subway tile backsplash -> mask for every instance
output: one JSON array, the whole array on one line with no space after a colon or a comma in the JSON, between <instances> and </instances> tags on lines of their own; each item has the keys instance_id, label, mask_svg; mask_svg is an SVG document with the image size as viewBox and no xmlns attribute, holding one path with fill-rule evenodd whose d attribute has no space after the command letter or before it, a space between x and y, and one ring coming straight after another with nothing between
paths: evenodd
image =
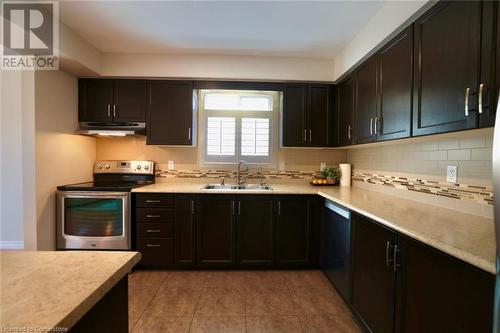
<instances>
[{"instance_id":1,"label":"subway tile backsplash","mask_svg":"<svg viewBox=\"0 0 500 333\"><path fill-rule=\"evenodd\" d=\"M460 137L461 133L456 133L457 137L430 137L414 141L408 140L403 143L396 142L380 146L373 146L365 148L361 147L354 149L349 149L347 156L355 172L379 173L390 176L398 176L442 182L446 182L446 174L447 166L453 165L458 167L458 176L457 183L465 185L492 186L492 129L488 130L482 130L481 135Z\"/></svg>"}]
</instances>

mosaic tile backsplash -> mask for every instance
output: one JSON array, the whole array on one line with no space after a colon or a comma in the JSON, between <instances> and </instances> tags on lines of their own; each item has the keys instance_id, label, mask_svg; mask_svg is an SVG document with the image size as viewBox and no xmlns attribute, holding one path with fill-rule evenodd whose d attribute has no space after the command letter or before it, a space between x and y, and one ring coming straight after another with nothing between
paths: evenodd
<instances>
[{"instance_id":1,"label":"mosaic tile backsplash","mask_svg":"<svg viewBox=\"0 0 500 333\"><path fill-rule=\"evenodd\" d=\"M227 178L232 178L236 177L236 171L230 170L194 169L196 170L156 170L156 177L173 178L210 178L217 179L222 177ZM241 174L245 179L264 179L268 180L273 179L310 179L319 174L319 171L296 171L292 170L282 171L274 171L264 170L260 171L256 170L250 170L248 171L242 171Z\"/></svg>"},{"instance_id":2,"label":"mosaic tile backsplash","mask_svg":"<svg viewBox=\"0 0 500 333\"><path fill-rule=\"evenodd\" d=\"M479 186L467 184L453 184L417 178L413 179L405 177L402 177L359 172L355 171L352 176L353 182L362 182L372 184L376 184L390 187L432 195L442 196L459 200L467 200L482 204L493 205L493 191L491 187L485 186Z\"/></svg>"}]
</instances>

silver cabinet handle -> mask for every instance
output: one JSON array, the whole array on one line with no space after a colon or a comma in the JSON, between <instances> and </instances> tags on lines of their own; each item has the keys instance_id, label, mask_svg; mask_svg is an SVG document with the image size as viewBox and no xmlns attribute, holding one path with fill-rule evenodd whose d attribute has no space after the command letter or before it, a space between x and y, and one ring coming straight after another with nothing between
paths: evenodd
<instances>
[{"instance_id":1,"label":"silver cabinet handle","mask_svg":"<svg viewBox=\"0 0 500 333\"><path fill-rule=\"evenodd\" d=\"M281 215L281 201L278 201L278 215Z\"/></svg>"},{"instance_id":2,"label":"silver cabinet handle","mask_svg":"<svg viewBox=\"0 0 500 333\"><path fill-rule=\"evenodd\" d=\"M241 215L241 201L238 201L238 215Z\"/></svg>"},{"instance_id":3,"label":"silver cabinet handle","mask_svg":"<svg viewBox=\"0 0 500 333\"><path fill-rule=\"evenodd\" d=\"M116 117L116 104L113 104L113 117Z\"/></svg>"},{"instance_id":4,"label":"silver cabinet handle","mask_svg":"<svg viewBox=\"0 0 500 333\"><path fill-rule=\"evenodd\" d=\"M377 130L378 117L375 117L374 122L374 134L377 134L378 133Z\"/></svg>"},{"instance_id":5,"label":"silver cabinet handle","mask_svg":"<svg viewBox=\"0 0 500 333\"><path fill-rule=\"evenodd\" d=\"M307 142L307 129L304 129L303 141L306 142Z\"/></svg>"},{"instance_id":6,"label":"silver cabinet handle","mask_svg":"<svg viewBox=\"0 0 500 333\"><path fill-rule=\"evenodd\" d=\"M107 116L110 117L111 115L111 106L109 103L107 106Z\"/></svg>"},{"instance_id":7,"label":"silver cabinet handle","mask_svg":"<svg viewBox=\"0 0 500 333\"><path fill-rule=\"evenodd\" d=\"M146 200L146 203L160 203L160 200Z\"/></svg>"},{"instance_id":8,"label":"silver cabinet handle","mask_svg":"<svg viewBox=\"0 0 500 333\"><path fill-rule=\"evenodd\" d=\"M351 125L349 125L348 128L348 140L351 140Z\"/></svg>"},{"instance_id":9,"label":"silver cabinet handle","mask_svg":"<svg viewBox=\"0 0 500 333\"><path fill-rule=\"evenodd\" d=\"M161 232L161 230L155 229L147 229L146 232L149 233L157 233Z\"/></svg>"},{"instance_id":10,"label":"silver cabinet handle","mask_svg":"<svg viewBox=\"0 0 500 333\"><path fill-rule=\"evenodd\" d=\"M479 87L478 106L478 113L481 114L483 113L483 95L483 91L484 85L482 82Z\"/></svg>"},{"instance_id":11,"label":"silver cabinet handle","mask_svg":"<svg viewBox=\"0 0 500 333\"><path fill-rule=\"evenodd\" d=\"M158 218L162 216L158 215L147 214L146 217L149 218Z\"/></svg>"},{"instance_id":12,"label":"silver cabinet handle","mask_svg":"<svg viewBox=\"0 0 500 333\"><path fill-rule=\"evenodd\" d=\"M191 126L188 130L188 140L191 140Z\"/></svg>"},{"instance_id":13,"label":"silver cabinet handle","mask_svg":"<svg viewBox=\"0 0 500 333\"><path fill-rule=\"evenodd\" d=\"M370 135L373 135L373 118L370 118Z\"/></svg>"},{"instance_id":14,"label":"silver cabinet handle","mask_svg":"<svg viewBox=\"0 0 500 333\"><path fill-rule=\"evenodd\" d=\"M162 245L156 244L147 244L146 247L159 247Z\"/></svg>"},{"instance_id":15,"label":"silver cabinet handle","mask_svg":"<svg viewBox=\"0 0 500 333\"><path fill-rule=\"evenodd\" d=\"M390 241L388 241L387 240L386 245L385 262L387 267L390 267L392 260L390 257L390 250L392 246Z\"/></svg>"},{"instance_id":16,"label":"silver cabinet handle","mask_svg":"<svg viewBox=\"0 0 500 333\"><path fill-rule=\"evenodd\" d=\"M231 200L232 214L233 215L235 215L235 204L234 199L232 202Z\"/></svg>"},{"instance_id":17,"label":"silver cabinet handle","mask_svg":"<svg viewBox=\"0 0 500 333\"><path fill-rule=\"evenodd\" d=\"M194 215L195 213L195 207L194 200L191 200L191 214Z\"/></svg>"},{"instance_id":18,"label":"silver cabinet handle","mask_svg":"<svg viewBox=\"0 0 500 333\"><path fill-rule=\"evenodd\" d=\"M393 255L393 260L392 258L393 264L393 268L394 272L397 272L398 269L401 265L397 263L397 254L401 251L399 250L397 245L394 245L393 250L394 248Z\"/></svg>"},{"instance_id":19,"label":"silver cabinet handle","mask_svg":"<svg viewBox=\"0 0 500 333\"><path fill-rule=\"evenodd\" d=\"M469 105L468 107L469 102L470 88L466 88L465 93L465 116L468 117L469 115Z\"/></svg>"},{"instance_id":20,"label":"silver cabinet handle","mask_svg":"<svg viewBox=\"0 0 500 333\"><path fill-rule=\"evenodd\" d=\"M310 129L309 132L309 142L313 143L312 142L312 129Z\"/></svg>"}]
</instances>

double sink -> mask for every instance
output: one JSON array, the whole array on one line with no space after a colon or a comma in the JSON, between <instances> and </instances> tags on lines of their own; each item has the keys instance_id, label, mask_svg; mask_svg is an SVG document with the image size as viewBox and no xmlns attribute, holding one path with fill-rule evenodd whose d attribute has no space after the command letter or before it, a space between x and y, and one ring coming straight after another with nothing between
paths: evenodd
<instances>
[{"instance_id":1,"label":"double sink","mask_svg":"<svg viewBox=\"0 0 500 333\"><path fill-rule=\"evenodd\" d=\"M250 190L254 191L257 190L272 190L271 186L267 184L244 184L238 185L232 184L209 184L202 187L202 189L213 190Z\"/></svg>"}]
</instances>

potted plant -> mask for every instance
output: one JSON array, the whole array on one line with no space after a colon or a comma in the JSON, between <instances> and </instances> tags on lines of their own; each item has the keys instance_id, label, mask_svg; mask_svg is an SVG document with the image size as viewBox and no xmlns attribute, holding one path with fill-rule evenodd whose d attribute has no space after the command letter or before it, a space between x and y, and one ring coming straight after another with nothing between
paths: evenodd
<instances>
[{"instance_id":1,"label":"potted plant","mask_svg":"<svg viewBox=\"0 0 500 333\"><path fill-rule=\"evenodd\" d=\"M331 166L333 167L327 167L323 170L321 172L321 176L326 179L328 184L330 184L334 185L338 183L341 177L341 169L335 166Z\"/></svg>"}]
</instances>

